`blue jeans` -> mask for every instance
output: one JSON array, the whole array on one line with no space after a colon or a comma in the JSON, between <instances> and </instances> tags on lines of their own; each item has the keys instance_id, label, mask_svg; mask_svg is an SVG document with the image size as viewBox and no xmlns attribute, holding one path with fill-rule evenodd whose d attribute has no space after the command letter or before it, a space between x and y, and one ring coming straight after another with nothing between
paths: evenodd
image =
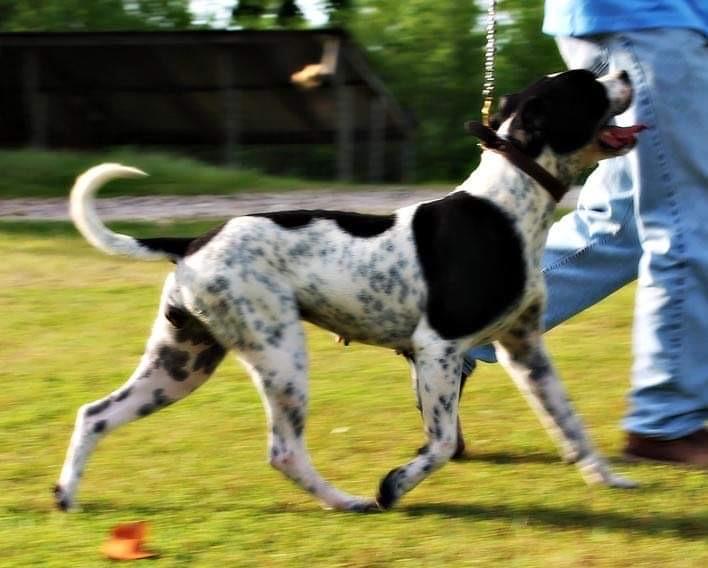
<instances>
[{"instance_id":1,"label":"blue jeans","mask_svg":"<svg viewBox=\"0 0 708 568\"><path fill-rule=\"evenodd\" d=\"M708 131L708 38L698 32L682 29L654 29L583 38L558 38L559 48L569 68L589 68L600 73L623 69L630 74L635 90L635 101L630 109L616 120L621 125L645 123L650 129L640 134L637 148L624 157L603 161L587 180L581 192L577 208L551 227L542 264L548 290L548 305L544 327L549 330L633 280L638 279L634 312L632 385L629 410L622 424L625 430L649 437L675 439L700 429L708 418L708 147L705 136ZM475 359L495 361L493 349L489 346L469 351L465 367L471 368Z\"/></svg>"}]
</instances>

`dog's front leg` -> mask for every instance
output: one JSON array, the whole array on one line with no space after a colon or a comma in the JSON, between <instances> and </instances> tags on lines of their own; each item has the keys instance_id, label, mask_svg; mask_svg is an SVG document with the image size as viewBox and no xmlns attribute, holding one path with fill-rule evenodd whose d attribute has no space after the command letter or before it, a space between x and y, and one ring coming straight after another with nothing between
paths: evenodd
<instances>
[{"instance_id":1,"label":"dog's front leg","mask_svg":"<svg viewBox=\"0 0 708 568\"><path fill-rule=\"evenodd\" d=\"M419 389L419 384L414 357L412 353L403 353L409 364L411 381L414 394L416 398L416 407L422 414L422 407ZM465 455L466 446L458 408L457 427L456 448L451 459L456 460L462 459ZM467 376L461 375L461 381L459 389L459 398L461 398L463 388L463 384ZM419 454L427 452L429 446L425 445L417 451Z\"/></svg>"},{"instance_id":2,"label":"dog's front leg","mask_svg":"<svg viewBox=\"0 0 708 568\"><path fill-rule=\"evenodd\" d=\"M459 387L461 360L460 347L457 342L442 340L426 323L422 323L414 336L414 356L410 359L414 368L414 379L427 439L427 443L415 458L406 464L390 471L381 482L376 500L380 508L389 509L407 492L412 489L437 469L441 467L452 457L457 447L457 406Z\"/></svg>"},{"instance_id":3,"label":"dog's front leg","mask_svg":"<svg viewBox=\"0 0 708 568\"><path fill-rule=\"evenodd\" d=\"M538 416L557 445L566 461L575 462L588 485L599 483L614 487L627 488L637 486L634 482L614 474L606 461L593 447L586 433L582 422L573 409L549 357L543 346L540 327L529 325L529 318L522 317L517 325L495 343L498 361L502 364Z\"/></svg>"}]
</instances>

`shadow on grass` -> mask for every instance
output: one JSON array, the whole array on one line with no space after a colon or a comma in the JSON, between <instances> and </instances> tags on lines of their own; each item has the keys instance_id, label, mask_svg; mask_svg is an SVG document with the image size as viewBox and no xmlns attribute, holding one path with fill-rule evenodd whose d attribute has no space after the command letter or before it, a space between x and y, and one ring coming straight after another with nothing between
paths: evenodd
<instances>
[{"instance_id":1,"label":"shadow on grass","mask_svg":"<svg viewBox=\"0 0 708 568\"><path fill-rule=\"evenodd\" d=\"M560 457L554 454L534 453L529 453L517 454L506 452L491 452L479 453L473 449L466 451L465 455L461 458L456 460L458 462L485 462L499 465L512 464L557 464L562 465L563 463Z\"/></svg>"},{"instance_id":2,"label":"shadow on grass","mask_svg":"<svg viewBox=\"0 0 708 568\"><path fill-rule=\"evenodd\" d=\"M702 540L708 537L708 515L696 513L670 515L659 513L641 517L617 512L605 512L582 509L553 508L541 506L513 507L506 505L486 505L439 503L402 506L399 510L404 514L414 517L435 515L446 518L468 518L472 520L486 520L505 519L511 521L521 521L530 525L541 525L561 529L602 529L616 531L643 533L649 535L661 535L668 534L687 540Z\"/></svg>"}]
</instances>

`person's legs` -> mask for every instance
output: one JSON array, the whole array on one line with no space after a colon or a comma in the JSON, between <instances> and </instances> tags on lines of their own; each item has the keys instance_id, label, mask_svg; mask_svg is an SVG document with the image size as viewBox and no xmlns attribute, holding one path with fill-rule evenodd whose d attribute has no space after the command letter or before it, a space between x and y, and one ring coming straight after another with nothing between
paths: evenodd
<instances>
[{"instance_id":1,"label":"person's legs","mask_svg":"<svg viewBox=\"0 0 708 568\"><path fill-rule=\"evenodd\" d=\"M628 123L645 123L650 127L642 136L637 150L627 156L632 176L637 182L636 207L637 227L643 253L639 263L633 339L634 363L632 371L631 408L623 423L627 431L649 438L677 439L700 430L708 418L708 360L704 341L708 334L708 193L708 164L702 142L708 123L708 108L705 104L705 94L708 90L708 40L701 34L689 30L667 29L635 32L617 35L608 45L611 66L629 71L636 91L636 102L622 118Z\"/></svg>"},{"instance_id":2,"label":"person's legs","mask_svg":"<svg viewBox=\"0 0 708 568\"><path fill-rule=\"evenodd\" d=\"M640 274L635 312L632 408L624 422L625 429L642 437L674 439L699 431L691 440L692 448L706 454L706 431L701 429L708 416L708 363L699 344L708 330L708 302L705 291L708 283L708 251L705 246L708 180L708 164L699 158L698 132L708 126L708 108L701 107L702 95L708 88L708 51L705 38L692 31L667 30L585 40L573 38L559 40L559 46L570 68L582 66L603 72L604 57L613 69L626 69L631 75L636 91L636 104L620 119L626 123L646 122L652 129L641 137L638 149L623 158L603 162L585 183L577 209L555 224L550 231L543 262L548 290L548 306L544 324L547 330L605 297ZM469 351L464 369L471 373L475 359L495 361L491 346Z\"/></svg>"}]
</instances>

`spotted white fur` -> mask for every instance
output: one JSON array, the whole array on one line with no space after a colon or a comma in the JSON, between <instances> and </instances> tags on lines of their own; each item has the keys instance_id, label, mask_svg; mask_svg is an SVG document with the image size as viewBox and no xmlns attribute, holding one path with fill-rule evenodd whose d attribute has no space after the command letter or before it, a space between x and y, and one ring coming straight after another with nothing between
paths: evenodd
<instances>
[{"instance_id":1,"label":"spotted white fur","mask_svg":"<svg viewBox=\"0 0 708 568\"><path fill-rule=\"evenodd\" d=\"M499 359L546 426L568 461L576 461L586 481L627 488L633 483L614 474L592 446L568 401L542 343L541 318L546 296L539 263L555 203L542 187L496 154L484 152L479 168L453 192L488 200L504 211L521 240L526 277L521 296L512 304L500 307L499 318L463 337L445 338L429 321L426 305L429 294L412 227L422 203L397 210L391 228L361 239L340 228L335 220L316 217L296 230L282 226L266 215L233 218L197 250L177 259L177 267L165 283L157 319L139 368L123 387L100 401L81 407L55 495L61 509L73 506L81 472L97 441L114 428L178 400L205 382L228 350L236 351L261 395L268 418L269 463L327 506L342 510L386 509L451 458L457 443L457 406L463 353L474 346L494 339ZM405 464L390 471L382 481L376 500L348 495L325 481L310 462L304 434L308 400L308 365L302 317L349 340L389 347L408 355L428 441L424 451ZM95 215L92 199L97 189L111 178L141 175L140 171L113 163L90 169L77 180L71 196L73 219L88 241L103 251L143 258L175 258L173 254L157 251L131 237L109 231ZM580 164L575 154L563 157L546 150L537 159L557 176L572 175ZM607 90L617 108L627 103L632 91L613 88Z\"/></svg>"}]
</instances>

